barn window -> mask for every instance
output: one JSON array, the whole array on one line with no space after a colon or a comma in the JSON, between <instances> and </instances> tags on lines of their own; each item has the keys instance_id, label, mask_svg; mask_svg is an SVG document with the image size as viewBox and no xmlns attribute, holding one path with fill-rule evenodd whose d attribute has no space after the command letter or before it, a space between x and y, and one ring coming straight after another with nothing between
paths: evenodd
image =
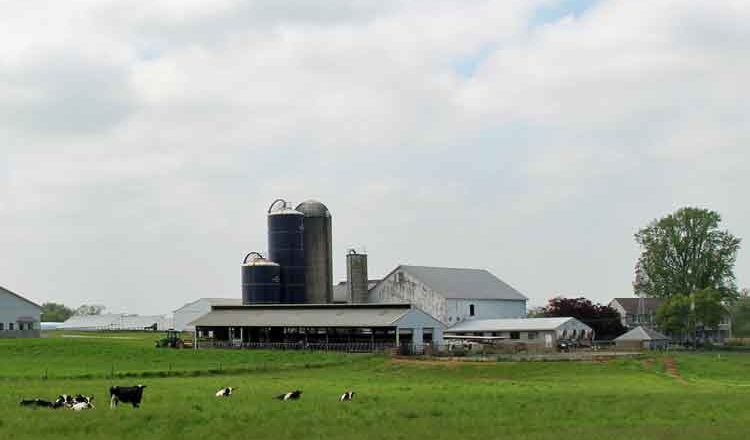
<instances>
[{"instance_id":1,"label":"barn window","mask_svg":"<svg viewBox=\"0 0 750 440\"><path fill-rule=\"evenodd\" d=\"M7 324L9 325L9 330L12 330L10 331L14 330L14 324L12 323Z\"/></svg>"},{"instance_id":2,"label":"barn window","mask_svg":"<svg viewBox=\"0 0 750 440\"><path fill-rule=\"evenodd\" d=\"M0 331L3 331L4 329L4 323L0 322Z\"/></svg>"},{"instance_id":3,"label":"barn window","mask_svg":"<svg viewBox=\"0 0 750 440\"><path fill-rule=\"evenodd\" d=\"M537 339L538 335L539 334L535 331L531 332L529 332L527 333L527 337L529 340L533 340Z\"/></svg>"},{"instance_id":4,"label":"barn window","mask_svg":"<svg viewBox=\"0 0 750 440\"><path fill-rule=\"evenodd\" d=\"M475 308L474 304L470 304L469 307L469 315L471 316L475 316Z\"/></svg>"},{"instance_id":5,"label":"barn window","mask_svg":"<svg viewBox=\"0 0 750 440\"><path fill-rule=\"evenodd\" d=\"M513 332L510 332L510 339L515 340L521 339L520 338L520 332L515 331L511 331Z\"/></svg>"}]
</instances>

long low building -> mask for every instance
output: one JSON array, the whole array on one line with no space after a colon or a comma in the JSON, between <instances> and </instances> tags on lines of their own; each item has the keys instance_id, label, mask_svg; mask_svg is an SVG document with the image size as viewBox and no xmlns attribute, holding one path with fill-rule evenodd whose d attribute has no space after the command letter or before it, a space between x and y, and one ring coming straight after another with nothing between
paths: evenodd
<instances>
[{"instance_id":1,"label":"long low building","mask_svg":"<svg viewBox=\"0 0 750 440\"><path fill-rule=\"evenodd\" d=\"M123 314L103 314L99 315L95 315L73 316L55 328L62 330L92 331L111 330L109 331L134 330L165 330L172 327L170 320L163 316L147 316Z\"/></svg>"},{"instance_id":2,"label":"long low building","mask_svg":"<svg viewBox=\"0 0 750 440\"><path fill-rule=\"evenodd\" d=\"M571 340L591 340L593 336L593 329L577 319L570 317L554 317L549 318L499 319L484 319L464 321L445 330L445 338L476 337L482 337L495 338L500 341L504 341L534 345L549 349L553 349L560 339Z\"/></svg>"},{"instance_id":3,"label":"long low building","mask_svg":"<svg viewBox=\"0 0 750 440\"><path fill-rule=\"evenodd\" d=\"M203 341L195 346L210 344L216 345L229 344L236 346L256 346L264 344L299 344L303 345L362 344L380 347L430 344L442 344L444 327L441 322L419 309L409 304L276 304L270 305L211 306L211 311L189 323L195 330L196 341Z\"/></svg>"}]
</instances>

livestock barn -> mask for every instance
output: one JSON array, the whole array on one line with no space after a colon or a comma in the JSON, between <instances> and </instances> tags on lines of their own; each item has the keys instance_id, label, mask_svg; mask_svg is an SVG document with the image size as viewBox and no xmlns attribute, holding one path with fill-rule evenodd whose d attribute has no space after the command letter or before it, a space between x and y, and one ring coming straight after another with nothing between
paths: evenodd
<instances>
[{"instance_id":1,"label":"livestock barn","mask_svg":"<svg viewBox=\"0 0 750 440\"><path fill-rule=\"evenodd\" d=\"M40 324L41 310L41 306L22 296L3 287L0 287L0 338L19 338L40 337L41 328Z\"/></svg>"},{"instance_id":2,"label":"livestock barn","mask_svg":"<svg viewBox=\"0 0 750 440\"><path fill-rule=\"evenodd\" d=\"M214 306L210 312L190 323L195 328L196 346L272 347L287 346L291 344L312 348L343 349L352 348L362 351L368 351L408 345L417 346L424 344L443 344L443 324L426 313L408 304L315 304L276 304L267 305Z\"/></svg>"},{"instance_id":3,"label":"livestock barn","mask_svg":"<svg viewBox=\"0 0 750 440\"><path fill-rule=\"evenodd\" d=\"M527 297L488 271L480 269L452 268L400 265L369 290L367 303L410 302L449 326L468 320L504 318L522 318L526 316L526 307Z\"/></svg>"}]
</instances>

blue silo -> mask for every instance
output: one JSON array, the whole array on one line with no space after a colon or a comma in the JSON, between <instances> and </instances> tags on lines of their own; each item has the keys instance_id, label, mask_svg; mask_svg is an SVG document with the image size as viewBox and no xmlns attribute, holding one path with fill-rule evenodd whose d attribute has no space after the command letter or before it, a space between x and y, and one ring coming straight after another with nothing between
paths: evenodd
<instances>
[{"instance_id":1,"label":"blue silo","mask_svg":"<svg viewBox=\"0 0 750 440\"><path fill-rule=\"evenodd\" d=\"M276 263L263 258L258 252L252 252L245 257L242 267L242 298L243 304L258 304L281 303L280 288L280 266Z\"/></svg>"},{"instance_id":2,"label":"blue silo","mask_svg":"<svg viewBox=\"0 0 750 440\"><path fill-rule=\"evenodd\" d=\"M272 203L268 211L268 258L279 265L281 277L280 298L282 303L304 303L306 299L305 278L304 231L304 214L291 208L286 201L279 199Z\"/></svg>"}]
</instances>

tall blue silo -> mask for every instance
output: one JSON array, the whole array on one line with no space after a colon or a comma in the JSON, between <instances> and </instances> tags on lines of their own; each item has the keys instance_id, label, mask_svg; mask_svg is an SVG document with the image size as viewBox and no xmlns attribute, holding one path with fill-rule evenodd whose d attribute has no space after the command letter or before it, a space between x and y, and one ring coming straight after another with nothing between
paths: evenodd
<instances>
[{"instance_id":1,"label":"tall blue silo","mask_svg":"<svg viewBox=\"0 0 750 440\"><path fill-rule=\"evenodd\" d=\"M268 258L279 265L281 277L280 295L282 303L304 303L306 299L305 278L304 231L304 214L291 208L285 200L279 199L271 204L268 211Z\"/></svg>"}]
</instances>

